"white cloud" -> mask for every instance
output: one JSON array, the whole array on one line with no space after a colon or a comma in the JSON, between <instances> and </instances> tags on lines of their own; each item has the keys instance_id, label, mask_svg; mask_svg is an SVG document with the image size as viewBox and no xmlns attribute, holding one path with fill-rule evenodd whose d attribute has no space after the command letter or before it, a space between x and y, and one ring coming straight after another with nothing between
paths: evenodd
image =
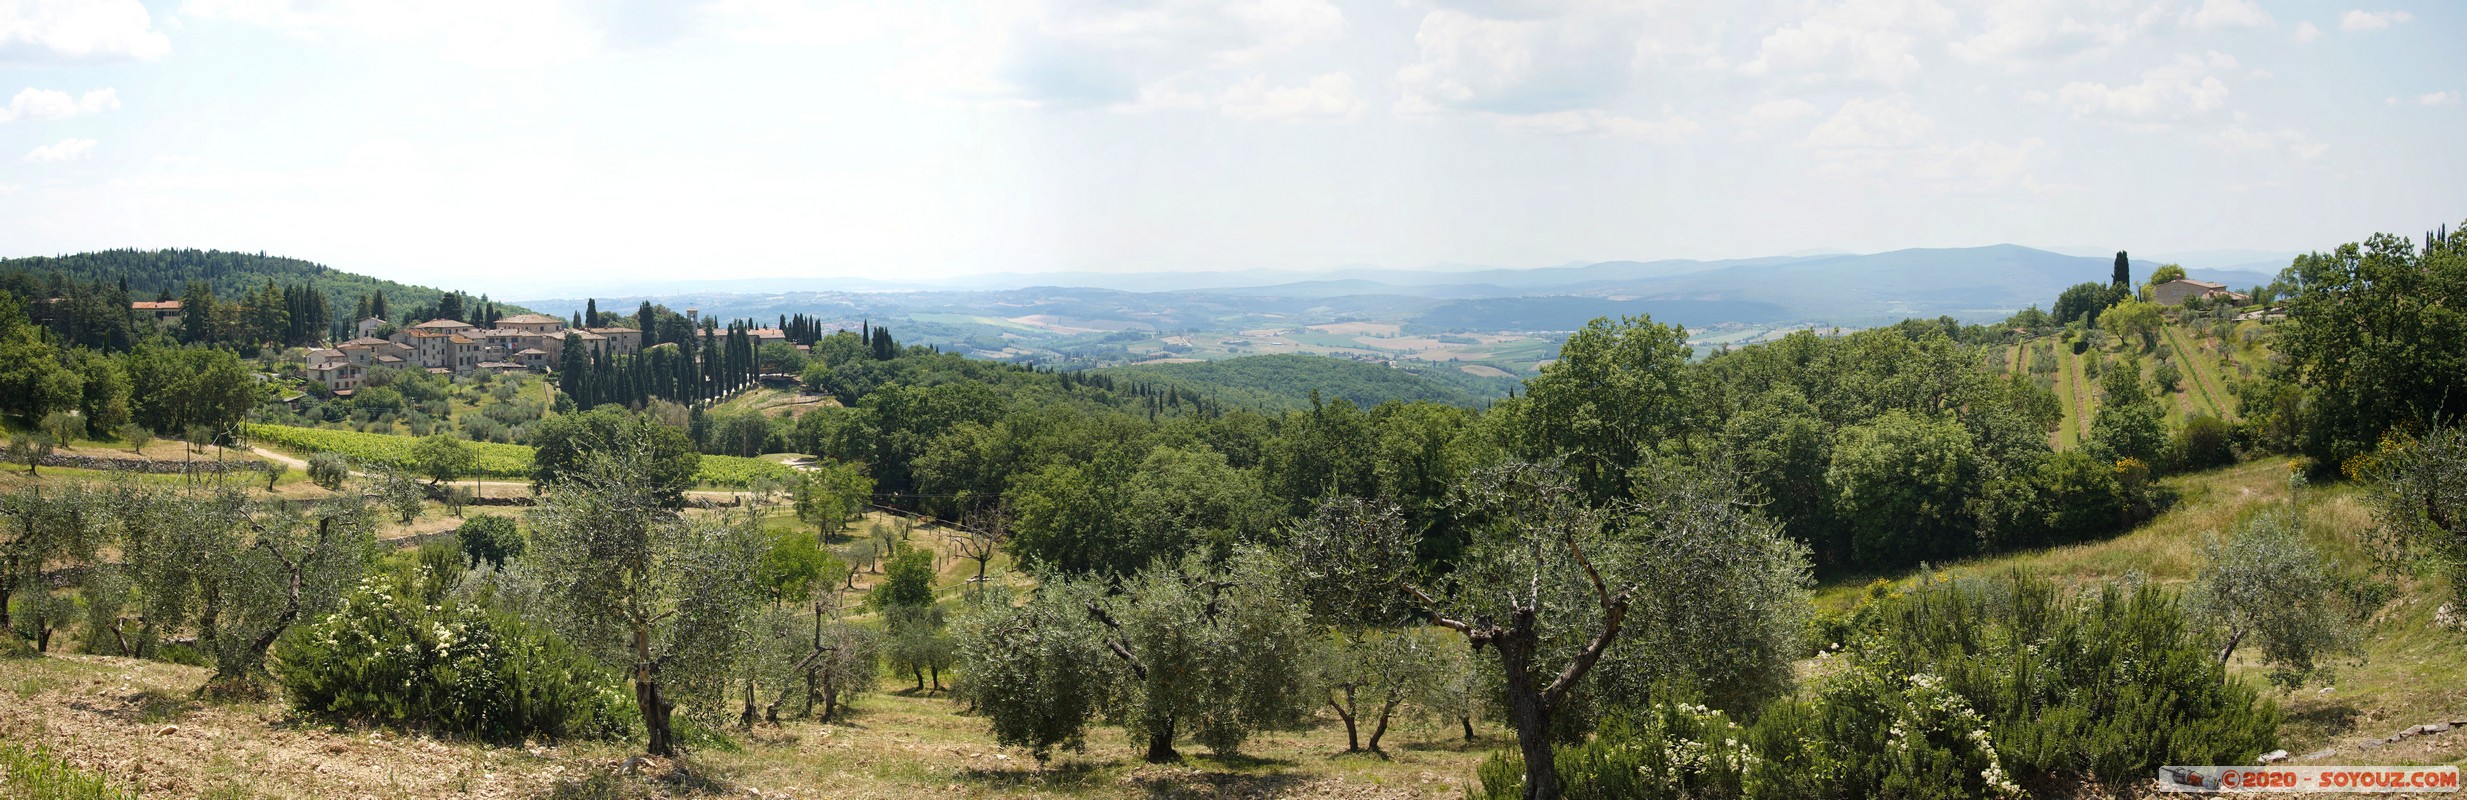
<instances>
[{"instance_id":1,"label":"white cloud","mask_svg":"<svg viewBox=\"0 0 2467 800\"><path fill-rule=\"evenodd\" d=\"M2205 30L2232 27L2269 27L2275 25L2275 20L2268 12L2258 7L2250 0L2205 0L2198 9L2187 11L2182 21L2190 27Z\"/></svg>"},{"instance_id":2,"label":"white cloud","mask_svg":"<svg viewBox=\"0 0 2467 800\"><path fill-rule=\"evenodd\" d=\"M1762 125L1780 124L1816 115L1820 111L1813 103L1797 98L1787 98L1760 103L1752 107L1740 117L1743 123Z\"/></svg>"},{"instance_id":3,"label":"white cloud","mask_svg":"<svg viewBox=\"0 0 2467 800\"><path fill-rule=\"evenodd\" d=\"M2225 104L2230 91L2216 74L2235 69L2236 59L2214 50L2205 56L2179 55L2175 60L2144 72L2137 83L2111 87L2104 83L2078 81L2066 84L2053 97L2080 115L2143 121L2182 118L2220 110Z\"/></svg>"},{"instance_id":4,"label":"white cloud","mask_svg":"<svg viewBox=\"0 0 2467 800\"><path fill-rule=\"evenodd\" d=\"M84 159L90 156L97 142L91 139L69 138L51 145L39 146L28 152L22 160L29 163L60 162Z\"/></svg>"},{"instance_id":5,"label":"white cloud","mask_svg":"<svg viewBox=\"0 0 2467 800\"><path fill-rule=\"evenodd\" d=\"M2291 129L2282 129L2274 131L2249 129L2241 125L2231 125L2218 131L2203 135L2200 140L2205 146L2224 151L2243 153L2275 153L2283 151L2303 159L2316 159L2326 153L2328 145L2311 139L2307 134Z\"/></svg>"},{"instance_id":6,"label":"white cloud","mask_svg":"<svg viewBox=\"0 0 2467 800\"><path fill-rule=\"evenodd\" d=\"M1397 81L1404 92L1399 107L1409 113L1444 110L1481 111L1511 114L1540 113L1595 107L1625 89L1634 70L1636 20L1587 14L1546 15L1492 18L1453 9L1440 9L1424 16L1415 35L1419 58L1397 71Z\"/></svg>"},{"instance_id":7,"label":"white cloud","mask_svg":"<svg viewBox=\"0 0 2467 800\"><path fill-rule=\"evenodd\" d=\"M2319 38L2322 34L2321 29L2312 22L2307 21L2299 24L2294 30L2293 39L2298 43L2309 43Z\"/></svg>"},{"instance_id":8,"label":"white cloud","mask_svg":"<svg viewBox=\"0 0 2467 800\"><path fill-rule=\"evenodd\" d=\"M2451 91L2438 91L2424 94L2416 97L2416 104L2423 106L2442 106L2459 105L2462 95L2457 91Z\"/></svg>"},{"instance_id":9,"label":"white cloud","mask_svg":"<svg viewBox=\"0 0 2467 800\"><path fill-rule=\"evenodd\" d=\"M89 91L76 98L63 91L27 88L13 97L8 105L0 108L0 123L22 118L54 120L120 108L115 89L108 88Z\"/></svg>"},{"instance_id":10,"label":"white cloud","mask_svg":"<svg viewBox=\"0 0 2467 800\"><path fill-rule=\"evenodd\" d=\"M1297 86L1271 86L1264 76L1256 76L1226 89L1216 102L1226 115L1245 118L1310 119L1333 119L1351 117L1362 108L1362 102L1354 96L1352 77L1345 73L1339 72L1319 76Z\"/></svg>"},{"instance_id":11,"label":"white cloud","mask_svg":"<svg viewBox=\"0 0 2467 800\"><path fill-rule=\"evenodd\" d=\"M1756 58L1740 66L1740 71L1750 75L1784 74L1817 77L1843 76L1896 86L1923 68L1913 53L1923 39L1949 31L1956 23L1953 13L1933 0L1855 0L1825 7L1808 17L1779 28L1761 40Z\"/></svg>"},{"instance_id":12,"label":"white cloud","mask_svg":"<svg viewBox=\"0 0 2467 800\"><path fill-rule=\"evenodd\" d=\"M1666 144L1682 141L1698 132L1702 127L1690 117L1675 117L1659 120L1649 120L1606 112L1598 109L1583 109L1535 114L1487 114L1505 129L1565 136L1590 136L1633 139Z\"/></svg>"},{"instance_id":13,"label":"white cloud","mask_svg":"<svg viewBox=\"0 0 2467 800\"><path fill-rule=\"evenodd\" d=\"M1808 146L1823 149L1900 147L1912 144L1934 127L1936 121L1928 115L1912 109L1909 96L1898 94L1879 98L1855 98L1845 102L1834 115L1813 128L1803 142Z\"/></svg>"},{"instance_id":14,"label":"white cloud","mask_svg":"<svg viewBox=\"0 0 2467 800\"><path fill-rule=\"evenodd\" d=\"M1921 178L1980 188L1999 188L2020 180L2026 189L2041 189L2029 173L2046 145L2043 139L2034 137L2012 144L1984 141L1975 141L1956 147L1940 145L1931 147L1917 155L1911 174Z\"/></svg>"},{"instance_id":15,"label":"white cloud","mask_svg":"<svg viewBox=\"0 0 2467 800\"><path fill-rule=\"evenodd\" d=\"M2059 0L2011 0L1989 4L1984 11L1985 27L1974 35L1951 42L1946 49L1953 55L1967 62L2018 68L2039 61L2064 58L2108 48L2126 41L2143 23L2111 12L2119 9L2102 9L2093 4L2070 3Z\"/></svg>"},{"instance_id":16,"label":"white cloud","mask_svg":"<svg viewBox=\"0 0 2467 800\"><path fill-rule=\"evenodd\" d=\"M168 37L153 29L149 12L136 0L0 0L0 63L19 61L43 63L148 60L163 56L171 50Z\"/></svg>"},{"instance_id":17,"label":"white cloud","mask_svg":"<svg viewBox=\"0 0 2467 800\"><path fill-rule=\"evenodd\" d=\"M995 65L998 95L1042 106L1139 108L1144 97L1188 83L1226 85L1234 68L1250 73L1262 62L1292 50L1336 40L1347 25L1343 12L1326 0L1246 0L1229 3L1177 0L1141 5L1096 0L1052 0L1024 9L1006 9L1020 18L1009 23Z\"/></svg>"},{"instance_id":18,"label":"white cloud","mask_svg":"<svg viewBox=\"0 0 2467 800\"><path fill-rule=\"evenodd\" d=\"M591 7L557 0L424 0L414 3L361 2L337 3L314 0L187 0L180 5L182 14L193 19L235 22L269 28L304 39L326 41L346 37L364 37L391 42L424 42L436 44L447 59L475 66L517 68L568 62L598 53L622 16L605 11L595 17Z\"/></svg>"},{"instance_id":19,"label":"white cloud","mask_svg":"<svg viewBox=\"0 0 2467 800\"><path fill-rule=\"evenodd\" d=\"M2341 29L2349 31L2367 31L2387 29L2395 25L2413 21L2413 15L2406 11L2370 12L2358 9L2348 11L2341 16L2340 21Z\"/></svg>"},{"instance_id":20,"label":"white cloud","mask_svg":"<svg viewBox=\"0 0 2467 800\"><path fill-rule=\"evenodd\" d=\"M722 28L733 38L748 42L808 46L845 46L880 35L886 23L884 7L862 3L836 3L812 4L790 0L715 0L707 8L713 17L722 21Z\"/></svg>"}]
</instances>

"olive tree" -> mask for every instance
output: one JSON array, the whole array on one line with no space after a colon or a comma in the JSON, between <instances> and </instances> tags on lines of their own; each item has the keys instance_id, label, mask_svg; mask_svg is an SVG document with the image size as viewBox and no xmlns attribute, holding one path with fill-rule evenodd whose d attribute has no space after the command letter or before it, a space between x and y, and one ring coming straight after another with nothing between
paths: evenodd
<instances>
[{"instance_id":1,"label":"olive tree","mask_svg":"<svg viewBox=\"0 0 2467 800\"><path fill-rule=\"evenodd\" d=\"M1432 696L1432 687L1448 678L1445 652L1461 649L1461 644L1437 638L1446 634L1430 628L1369 627L1331 630L1313 655L1313 683L1320 688L1327 706L1340 718L1347 736L1347 752L1384 753L1380 745L1393 720L1408 704ZM1365 740L1361 728L1370 727Z\"/></svg>"},{"instance_id":2,"label":"olive tree","mask_svg":"<svg viewBox=\"0 0 2467 800\"><path fill-rule=\"evenodd\" d=\"M2422 558L2450 575L2455 604L2467 603L2467 428L2446 427L2413 438L2387 437L2369 475L2373 480L2371 492L2376 519L2376 553L2391 564Z\"/></svg>"},{"instance_id":3,"label":"olive tree","mask_svg":"<svg viewBox=\"0 0 2467 800\"><path fill-rule=\"evenodd\" d=\"M532 511L527 566L550 577L549 624L628 671L647 734L646 752L666 757L677 753L671 718L680 697L706 701L688 710L713 713L724 707L727 681L762 591L757 579L764 542L754 527L681 517L668 503L672 488L658 478L655 460L666 458L664 443L641 435L612 441L590 453L578 468L549 483L540 505Z\"/></svg>"},{"instance_id":4,"label":"olive tree","mask_svg":"<svg viewBox=\"0 0 2467 800\"><path fill-rule=\"evenodd\" d=\"M121 425L117 430L117 434L130 448L132 454L141 453L154 437L154 432L149 428L132 422Z\"/></svg>"},{"instance_id":5,"label":"olive tree","mask_svg":"<svg viewBox=\"0 0 2467 800\"><path fill-rule=\"evenodd\" d=\"M54 490L46 497L41 486L29 486L0 498L0 630L16 634L33 644L37 652L48 652L53 634L74 617L74 602L54 591L44 571L49 567L93 567L105 532L102 510L92 494L79 485Z\"/></svg>"},{"instance_id":6,"label":"olive tree","mask_svg":"<svg viewBox=\"0 0 2467 800\"><path fill-rule=\"evenodd\" d=\"M1296 725L1312 705L1306 656L1310 642L1305 620L1275 558L1259 548L1242 547L1222 565L1211 566L1197 553L1176 564L1158 563L1123 582L1121 592L1088 609L1102 627L1105 647L1119 659L1127 676L1121 718L1127 728L1147 742L1144 757L1153 763L1178 759L1174 744L1184 733L1216 753L1232 753L1255 732Z\"/></svg>"},{"instance_id":7,"label":"olive tree","mask_svg":"<svg viewBox=\"0 0 2467 800\"><path fill-rule=\"evenodd\" d=\"M474 470L478 464L477 454L461 439L451 434L437 432L421 439L413 446L412 461L419 473L429 477L431 486L454 481Z\"/></svg>"},{"instance_id":8,"label":"olive tree","mask_svg":"<svg viewBox=\"0 0 2467 800\"><path fill-rule=\"evenodd\" d=\"M954 641L948 632L944 611L931 605L900 605L883 608L887 634L884 650L885 659L893 672L908 672L915 678L915 691L926 692L930 675L932 690L942 690L942 673L951 667L956 654Z\"/></svg>"},{"instance_id":9,"label":"olive tree","mask_svg":"<svg viewBox=\"0 0 2467 800\"><path fill-rule=\"evenodd\" d=\"M306 471L307 476L312 483L332 491L339 491L350 472L349 464L342 456L332 453L316 453L308 459Z\"/></svg>"},{"instance_id":10,"label":"olive tree","mask_svg":"<svg viewBox=\"0 0 2467 800\"><path fill-rule=\"evenodd\" d=\"M87 424L85 418L69 411L56 411L46 414L40 421L40 429L60 447L69 447L76 441L87 436Z\"/></svg>"},{"instance_id":11,"label":"olive tree","mask_svg":"<svg viewBox=\"0 0 2467 800\"><path fill-rule=\"evenodd\" d=\"M2257 640L2264 662L2272 666L2271 681L2293 689L2320 670L2320 662L2328 657L2357 650L2356 621L2341 608L2333 564L2303 539L2300 524L2290 515L2270 511L2254 518L2225 540L2210 534L2203 543L2204 569L2184 598L2193 617L2222 636L2217 658L2223 666L2248 639Z\"/></svg>"},{"instance_id":12,"label":"olive tree","mask_svg":"<svg viewBox=\"0 0 2467 800\"><path fill-rule=\"evenodd\" d=\"M801 474L790 488L793 507L799 519L816 525L818 538L825 538L842 528L847 520L859 512L874 490L873 481L862 465L848 462L832 462Z\"/></svg>"},{"instance_id":13,"label":"olive tree","mask_svg":"<svg viewBox=\"0 0 2467 800\"><path fill-rule=\"evenodd\" d=\"M215 659L215 672L206 687L212 693L254 697L261 689L268 649L296 622L327 613L361 575L376 553L374 514L363 503L345 502L322 505L310 518L291 513L276 505L241 504L236 527L214 536L220 540L207 547L196 575L203 606L198 623L199 641Z\"/></svg>"},{"instance_id":14,"label":"olive tree","mask_svg":"<svg viewBox=\"0 0 2467 800\"><path fill-rule=\"evenodd\" d=\"M987 717L997 743L1028 749L1041 764L1049 761L1056 748L1082 749L1088 726L1105 707L1124 665L1106 646L1099 625L1089 612L1101 604L1105 589L1098 583L1053 577L1042 581L1025 603L1013 604L1005 598L993 598L959 622L957 641L960 662L965 665L957 692Z\"/></svg>"},{"instance_id":15,"label":"olive tree","mask_svg":"<svg viewBox=\"0 0 2467 800\"><path fill-rule=\"evenodd\" d=\"M359 577L376 552L374 515L365 503L349 501L325 504L305 517L274 504L251 502L236 486L220 485L199 493L182 493L136 484L115 485L102 499L112 517L110 535L122 554L122 573L136 589L141 626L134 650L147 656L164 636L186 628L195 630L199 647L214 661L214 672L202 691L212 695L254 696L262 690L267 650L296 622L326 613Z\"/></svg>"},{"instance_id":16,"label":"olive tree","mask_svg":"<svg viewBox=\"0 0 2467 800\"><path fill-rule=\"evenodd\" d=\"M47 434L36 432L18 432L11 435L6 450L6 459L25 463L29 475L39 475L39 464L42 459L52 454L54 447L54 440Z\"/></svg>"},{"instance_id":17,"label":"olive tree","mask_svg":"<svg viewBox=\"0 0 2467 800\"><path fill-rule=\"evenodd\" d=\"M1326 630L1312 657L1313 679L1346 729L1348 752L1380 751L1380 742L1394 717L1409 701L1430 695L1430 685L1445 679L1444 646L1418 631L1399 627L1414 624L1394 583L1413 566L1415 542L1401 510L1393 503L1330 496L1288 531L1285 563L1312 622ZM1360 728L1366 723L1371 727L1366 747Z\"/></svg>"},{"instance_id":18,"label":"olive tree","mask_svg":"<svg viewBox=\"0 0 2467 800\"><path fill-rule=\"evenodd\" d=\"M1730 689L1752 697L1786 678L1796 620L1805 615L1805 551L1781 537L1778 527L1741 502L1736 484L1709 472L1652 465L1631 475L1639 501L1617 510L1586 506L1577 488L1554 466L1519 464L1484 471L1462 488L1478 526L1466 559L1436 592L1394 578L1438 626L1462 633L1475 649L1495 653L1509 722L1518 736L1526 797L1546 800L1560 796L1551 735L1567 716L1584 712L1579 697L1589 675L1627 640L1614 660L1634 668L1668 660L1653 682L1703 690L1720 688L1725 671L1743 672L1747 685ZM1744 631L1690 630L1694 625L1754 621L1770 613L1782 621ZM1725 634L1744 635L1751 643L1721 642Z\"/></svg>"},{"instance_id":19,"label":"olive tree","mask_svg":"<svg viewBox=\"0 0 2467 800\"><path fill-rule=\"evenodd\" d=\"M1297 725L1311 706L1308 624L1276 558L1246 545L1216 566L1194 553L1177 562L1158 562L1111 588L1091 579L1048 578L1026 604L1014 609L993 604L969 625L960 645L968 695L991 720L998 742L1032 748L1042 758L1056 746L1076 746L1100 710L1145 743L1144 758L1155 763L1177 760L1176 743L1187 737L1219 753L1235 752L1254 732Z\"/></svg>"},{"instance_id":20,"label":"olive tree","mask_svg":"<svg viewBox=\"0 0 2467 800\"><path fill-rule=\"evenodd\" d=\"M373 498L398 515L402 523L408 523L419 517L426 492L411 475L390 465L372 463L367 470L368 478L367 489Z\"/></svg>"}]
</instances>

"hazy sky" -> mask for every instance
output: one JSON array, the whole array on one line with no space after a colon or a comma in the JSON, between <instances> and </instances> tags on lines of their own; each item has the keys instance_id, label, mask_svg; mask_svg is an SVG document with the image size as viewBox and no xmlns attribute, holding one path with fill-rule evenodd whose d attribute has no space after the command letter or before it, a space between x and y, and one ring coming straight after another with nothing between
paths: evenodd
<instances>
[{"instance_id":1,"label":"hazy sky","mask_svg":"<svg viewBox=\"0 0 2467 800\"><path fill-rule=\"evenodd\" d=\"M212 247L296 255L351 270L508 296L622 281L787 275L933 276L986 271L1304 268L1346 264L1531 266L1610 258L1715 257L2011 242L2160 252L2208 248L2305 249L2467 218L2466 3L2396 1L2362 6L2253 0L1716 2L1007 0L962 4L718 0L703 3L501 0L0 0L0 256L119 247Z\"/></svg>"}]
</instances>

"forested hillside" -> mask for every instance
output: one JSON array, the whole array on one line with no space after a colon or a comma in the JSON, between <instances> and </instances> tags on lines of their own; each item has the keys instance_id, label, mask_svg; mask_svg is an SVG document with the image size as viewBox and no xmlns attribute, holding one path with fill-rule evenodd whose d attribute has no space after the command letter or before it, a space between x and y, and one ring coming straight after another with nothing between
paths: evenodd
<instances>
[{"instance_id":1,"label":"forested hillside","mask_svg":"<svg viewBox=\"0 0 2467 800\"><path fill-rule=\"evenodd\" d=\"M302 259L227 251L182 249L154 250L129 249L91 252L60 256L0 259L0 274L20 271L33 274L55 274L67 282L124 286L131 300L181 299L192 282L202 282L217 297L234 298L261 290L269 281L279 286L307 285L321 293L337 318L348 317L364 298L383 294L390 308L398 312L437 307L448 289L400 283L349 272ZM519 306L492 303L505 315L527 312Z\"/></svg>"},{"instance_id":2,"label":"forested hillside","mask_svg":"<svg viewBox=\"0 0 2467 800\"><path fill-rule=\"evenodd\" d=\"M1291 354L1274 354L1198 362L1139 365L1098 370L1093 372L1172 388L1230 405L1272 411L1307 410L1314 392L1323 400L1343 399L1365 407L1392 400L1408 402L1425 401L1460 407L1479 407L1509 394L1518 385L1514 379L1476 377L1445 364L1410 366Z\"/></svg>"}]
</instances>

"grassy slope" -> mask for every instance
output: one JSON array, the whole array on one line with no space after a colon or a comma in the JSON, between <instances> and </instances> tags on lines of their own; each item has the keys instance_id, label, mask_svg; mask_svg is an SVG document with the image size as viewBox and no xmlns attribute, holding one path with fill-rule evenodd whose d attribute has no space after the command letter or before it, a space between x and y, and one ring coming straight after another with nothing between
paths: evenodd
<instances>
[{"instance_id":1,"label":"grassy slope","mask_svg":"<svg viewBox=\"0 0 2467 800\"><path fill-rule=\"evenodd\" d=\"M2205 348L2195 347L2195 342L2176 326L2169 326L2166 330L2169 341L2185 366L2187 390L2199 395L2212 414L2228 420L2235 420L2234 398L2225 390L2225 384L2219 376L2218 356Z\"/></svg>"},{"instance_id":2,"label":"grassy slope","mask_svg":"<svg viewBox=\"0 0 2467 800\"><path fill-rule=\"evenodd\" d=\"M2064 414L2060 424L2056 446L2060 449L2071 449L2078 446L2085 431L2089 414L2090 400L2088 396L2089 389L2082 379L2081 359L2059 341L2054 350L2058 361L2057 390Z\"/></svg>"},{"instance_id":3,"label":"grassy slope","mask_svg":"<svg viewBox=\"0 0 2467 800\"><path fill-rule=\"evenodd\" d=\"M252 437L265 446L286 450L303 457L316 452L334 452L354 460L383 462L411 470L411 447L419 440L415 437L341 430L250 423L248 427ZM704 454L697 480L700 485L725 488L745 488L752 477L763 474L781 477L793 476L788 467L761 459ZM533 448L526 445L464 442L481 458L477 473L483 477L528 479Z\"/></svg>"},{"instance_id":4,"label":"grassy slope","mask_svg":"<svg viewBox=\"0 0 2467 800\"><path fill-rule=\"evenodd\" d=\"M995 747L983 720L966 714L944 693L914 693L907 675L879 675L881 693L860 699L852 716L832 724L796 720L736 734L741 751L705 750L690 756L698 784L647 784L658 797L737 796L828 798L1094 798L1227 797L1457 798L1480 759L1512 740L1486 724L1477 743L1462 743L1452 727L1400 719L1385 741L1391 757L1343 756L1343 728L1325 718L1306 730L1270 733L1245 744L1242 755L1220 758L1187 744L1185 764L1152 767L1118 728L1097 729L1084 752L1059 754L1052 770L1041 770L1025 751ZM0 740L49 747L69 764L150 797L280 798L301 797L543 797L560 780L607 773L635 749L631 744L582 742L515 748L359 729L340 729L292 717L276 702L199 703L190 696L209 671L167 663L77 655L0 659ZM956 610L977 565L951 555L945 530L919 526L909 540L940 555L938 595ZM775 508L764 520L766 527L810 533L814 528ZM851 525L835 541L896 520L876 512ZM995 574L1018 580L1004 556L990 564ZM864 573L856 583L861 593L881 577ZM655 761L646 772L664 774L671 766ZM858 607L849 616L863 624L870 615Z\"/></svg>"},{"instance_id":5,"label":"grassy slope","mask_svg":"<svg viewBox=\"0 0 2467 800\"><path fill-rule=\"evenodd\" d=\"M2429 737L2367 752L2358 745L2418 723L2467 718L2467 632L2437 629L2430 621L2446 586L2406 576L2398 581L2403 592L2376 615L2362 662L2340 665L2331 688L2309 686L2291 693L2265 690L2289 710L2289 721L2282 731L2282 746L2297 754L2335 746L2341 754L2316 763L2349 764L2406 763L2458 763L2467 758L2467 736ZM1942 568L1954 576L1979 577L2020 569L2078 587L2139 578L2179 588L2199 576L2203 535L2225 531L2267 509L2286 507L2290 496L2285 461L2267 460L2166 480L2183 495L2178 505L2149 524L2113 539L1971 560ZM2357 488L2341 485L2306 489L2302 509L2312 541L2348 569L2361 571L2369 563L2359 537L2373 524ZM1854 603L1866 580L1844 579L1819 588L1818 607L1836 611ZM2248 646L2233 666L2238 674L2260 685L2266 674Z\"/></svg>"}]
</instances>

